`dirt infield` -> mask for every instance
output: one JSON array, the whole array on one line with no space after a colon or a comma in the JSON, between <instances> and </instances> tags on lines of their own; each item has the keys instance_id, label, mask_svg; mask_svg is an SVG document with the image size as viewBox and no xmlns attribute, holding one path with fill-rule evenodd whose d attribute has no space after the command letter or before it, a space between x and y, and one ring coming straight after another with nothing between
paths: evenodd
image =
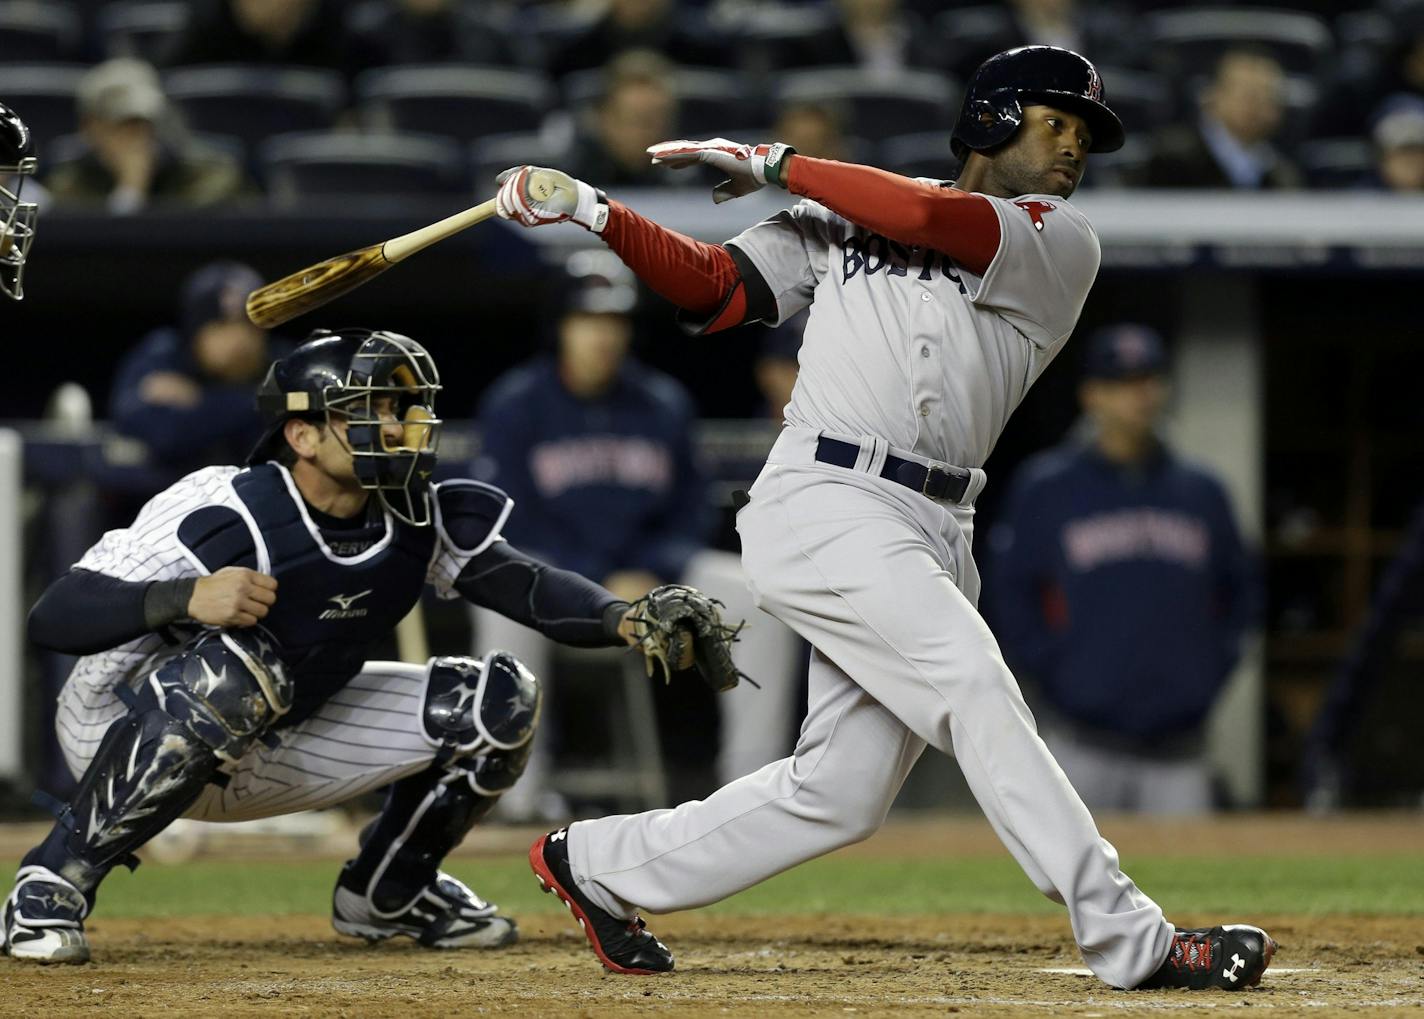
<instances>
[{"instance_id":1,"label":"dirt infield","mask_svg":"<svg viewBox=\"0 0 1424 1019\"><path fill-rule=\"evenodd\" d=\"M1244 993L1114 992L1084 974L1062 919L969 916L849 921L785 917L753 924L735 918L686 915L661 919L656 927L680 955L676 974L645 979L605 975L566 919L550 915L527 919L521 944L498 952L431 953L404 943L369 947L337 938L320 918L97 921L91 927L101 960L87 967L31 967L5 960L0 1013L9 1016L124 1016L161 1015L408 1017L468 1015L699 1016L1144 1015L1199 1008L1264 1010L1274 1015L1396 1015L1424 1008L1424 922L1397 918L1266 918L1283 945L1261 988Z\"/></svg>"},{"instance_id":2,"label":"dirt infield","mask_svg":"<svg viewBox=\"0 0 1424 1019\"><path fill-rule=\"evenodd\" d=\"M1122 992L1106 988L1083 969L1063 915L954 914L902 917L745 916L693 913L656 918L652 926L678 955L678 972L658 978L605 975L565 913L534 913L521 918L522 942L504 951L432 953L405 941L372 947L336 936L322 916L115 919L101 913L89 925L97 962L85 967L35 967L0 958L0 1016L346 1016L556 1016L781 1017L804 1016L1132 1016L1247 1008L1275 1016L1424 1015L1424 916L1253 916L1278 938L1282 947L1259 990L1238 993ZM1416 814L1332 820L1271 815L1176 823L1105 817L1103 832L1128 853L1173 856L1244 853L1344 857L1365 853L1419 854L1424 860L1424 825ZM966 856L1004 852L980 818L940 818L896 822L846 855L899 859L931 854ZM527 846L529 830L491 828L473 833L464 854L507 854ZM38 830L10 830L7 840L23 846ZM1183 924L1218 922L1217 915L1176 915ZM248 855L235 842L223 848L237 860ZM277 844L256 840L263 856L279 850Z\"/></svg>"}]
</instances>

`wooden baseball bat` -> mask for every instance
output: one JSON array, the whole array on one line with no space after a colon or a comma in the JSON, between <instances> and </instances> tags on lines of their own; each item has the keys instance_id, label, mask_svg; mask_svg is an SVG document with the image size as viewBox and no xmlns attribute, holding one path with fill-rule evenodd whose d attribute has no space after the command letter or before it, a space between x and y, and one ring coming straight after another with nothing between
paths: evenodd
<instances>
[{"instance_id":1,"label":"wooden baseball bat","mask_svg":"<svg viewBox=\"0 0 1424 1019\"><path fill-rule=\"evenodd\" d=\"M412 232L311 265L254 291L246 299L246 313L251 322L262 328L273 328L325 304L364 284L395 264L423 249L496 215L496 201L490 200ZM556 189L549 173L533 171L526 187L537 200L547 200Z\"/></svg>"},{"instance_id":2,"label":"wooden baseball bat","mask_svg":"<svg viewBox=\"0 0 1424 1019\"><path fill-rule=\"evenodd\" d=\"M401 661L423 665L430 657L430 652L422 605L418 600L406 616L397 624L396 633L398 652Z\"/></svg>"}]
</instances>

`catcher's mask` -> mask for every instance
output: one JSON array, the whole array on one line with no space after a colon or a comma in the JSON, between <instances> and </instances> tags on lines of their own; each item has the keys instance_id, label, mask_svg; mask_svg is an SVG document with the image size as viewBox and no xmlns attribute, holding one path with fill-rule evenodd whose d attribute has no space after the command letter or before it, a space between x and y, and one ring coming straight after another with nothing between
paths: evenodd
<instances>
[{"instance_id":1,"label":"catcher's mask","mask_svg":"<svg viewBox=\"0 0 1424 1019\"><path fill-rule=\"evenodd\" d=\"M0 292L15 300L23 299L23 271L34 236L38 207L35 203L21 201L21 194L25 178L36 173L37 165L33 141L29 129L14 111L0 102Z\"/></svg>"},{"instance_id":2,"label":"catcher's mask","mask_svg":"<svg viewBox=\"0 0 1424 1019\"><path fill-rule=\"evenodd\" d=\"M248 464L269 460L285 441L283 426L292 417L329 423L334 413L346 421L345 443L353 458L354 473L363 488L375 492L385 508L400 520L422 527L433 520L428 483L436 464L440 423L434 411L436 393L441 389L438 371L429 353L413 339L391 332L361 329L317 330L290 355L273 363L258 391L258 407L268 422L267 430L248 460ZM392 423L400 425L400 438L392 437Z\"/></svg>"}]
</instances>

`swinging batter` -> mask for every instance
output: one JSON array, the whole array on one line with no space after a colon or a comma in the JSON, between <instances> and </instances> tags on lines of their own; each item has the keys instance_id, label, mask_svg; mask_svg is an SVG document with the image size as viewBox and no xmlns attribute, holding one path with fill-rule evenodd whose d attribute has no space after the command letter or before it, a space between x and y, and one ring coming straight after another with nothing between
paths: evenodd
<instances>
[{"instance_id":1,"label":"swinging batter","mask_svg":"<svg viewBox=\"0 0 1424 1019\"><path fill-rule=\"evenodd\" d=\"M872 835L926 744L955 756L989 822L1042 893L1066 906L1083 959L1104 982L1117 987L1245 988L1258 982L1276 947L1263 930L1243 925L1177 930L1120 869L1117 857L1047 749L976 605L980 582L971 552L974 499L986 483L982 466L1012 411L1069 337L1099 267L1100 247L1089 222L1065 200L1079 184L1088 152L1116 150L1124 138L1092 63L1067 50L1037 46L999 53L975 73L951 144L965 165L957 182L919 182L867 167L798 156L783 144L746 146L723 140L666 142L649 150L654 162L677 168L704 162L730 175L713 195L719 202L773 183L804 200L717 247L659 228L585 183L566 177L548 198L527 193L528 166L501 174L500 215L528 226L572 220L595 232L655 289L684 309L695 332L760 320L775 323L812 306L786 426L738 518L746 574L758 603L812 643L809 712L794 755L675 809L579 822L535 842L530 861L542 884L569 904L606 967L625 974L670 971L673 956L643 925L635 910L674 911L712 903L806 860Z\"/></svg>"}]
</instances>

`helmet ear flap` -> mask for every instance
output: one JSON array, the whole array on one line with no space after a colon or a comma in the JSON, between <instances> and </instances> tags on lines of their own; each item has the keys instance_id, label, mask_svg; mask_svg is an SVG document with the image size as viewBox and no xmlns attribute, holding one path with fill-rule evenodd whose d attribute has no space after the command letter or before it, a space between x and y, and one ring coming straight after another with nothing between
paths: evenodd
<instances>
[{"instance_id":1,"label":"helmet ear flap","mask_svg":"<svg viewBox=\"0 0 1424 1019\"><path fill-rule=\"evenodd\" d=\"M1016 91L1012 89L998 89L981 96L968 99L964 105L953 138L953 148L961 160L966 159L970 150L978 151L992 148L1008 140L1023 122L1023 108Z\"/></svg>"}]
</instances>

